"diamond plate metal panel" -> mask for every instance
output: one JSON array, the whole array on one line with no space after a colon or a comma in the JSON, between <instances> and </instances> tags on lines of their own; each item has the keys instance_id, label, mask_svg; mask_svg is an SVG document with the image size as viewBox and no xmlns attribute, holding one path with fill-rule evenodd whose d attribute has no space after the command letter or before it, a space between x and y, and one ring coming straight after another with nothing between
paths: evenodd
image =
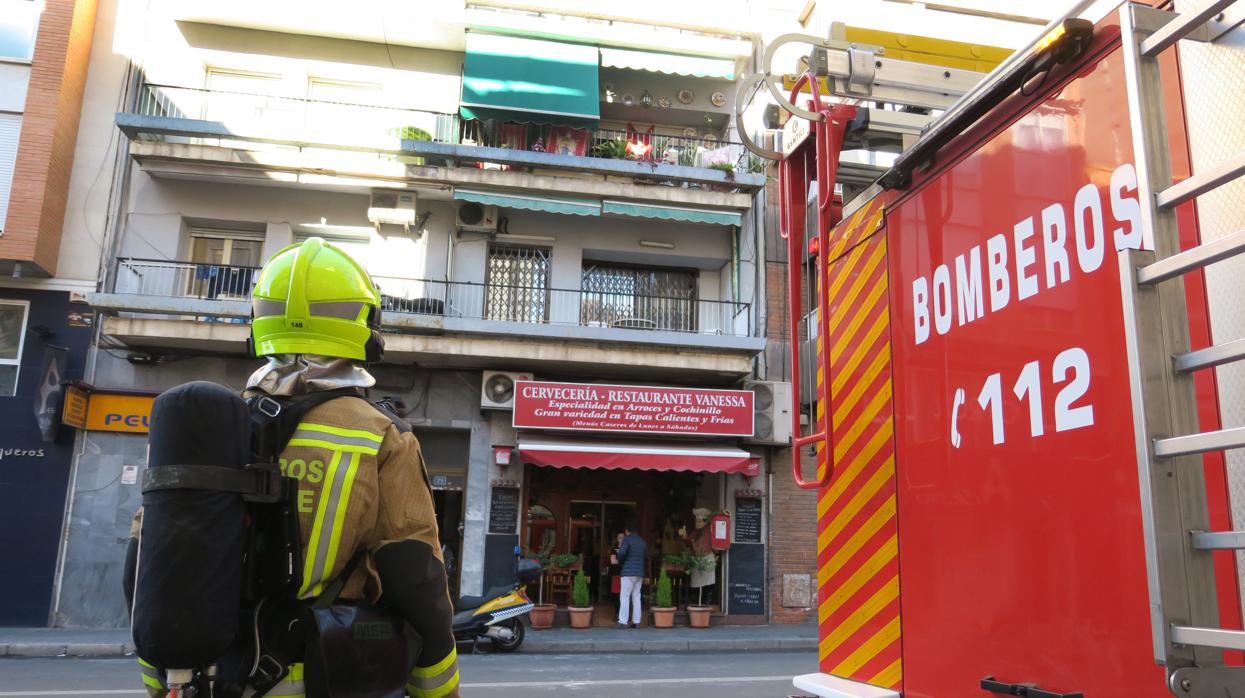
<instances>
[{"instance_id":1,"label":"diamond plate metal panel","mask_svg":"<svg viewBox=\"0 0 1245 698\"><path fill-rule=\"evenodd\" d=\"M1198 172L1245 151L1245 129L1240 118L1245 109L1245 28L1237 28L1211 45L1185 40L1179 47L1193 170ZM1209 267L1206 273L1207 291L1213 336L1216 343L1245 337L1245 258L1238 257ZM1245 179L1238 179L1200 198L1198 202L1199 223L1203 241L1211 241L1245 228ZM1217 368L1221 415L1224 427L1245 427L1245 365L1238 363ZM1235 529L1245 529L1245 451L1236 450L1227 452L1228 474ZM1206 0L1177 3L1178 12L1193 11L1208 4ZM1237 554L1238 573L1245 581L1245 556Z\"/></svg>"}]
</instances>

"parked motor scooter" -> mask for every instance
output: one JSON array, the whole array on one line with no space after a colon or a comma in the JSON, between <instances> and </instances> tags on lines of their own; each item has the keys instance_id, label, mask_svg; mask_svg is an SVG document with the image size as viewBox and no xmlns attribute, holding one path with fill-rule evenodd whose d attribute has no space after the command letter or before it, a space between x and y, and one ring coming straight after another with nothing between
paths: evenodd
<instances>
[{"instance_id":1,"label":"parked motor scooter","mask_svg":"<svg viewBox=\"0 0 1245 698\"><path fill-rule=\"evenodd\" d=\"M540 564L532 560L518 560L515 583L491 588L483 596L463 596L455 604L455 615L453 619L453 629L457 642L473 642L473 653L477 651L478 642L481 637L488 637L499 651L506 652L517 650L522 643L525 635L525 624L523 617L530 613L534 605L525 593L525 585L538 579L541 573Z\"/></svg>"}]
</instances>

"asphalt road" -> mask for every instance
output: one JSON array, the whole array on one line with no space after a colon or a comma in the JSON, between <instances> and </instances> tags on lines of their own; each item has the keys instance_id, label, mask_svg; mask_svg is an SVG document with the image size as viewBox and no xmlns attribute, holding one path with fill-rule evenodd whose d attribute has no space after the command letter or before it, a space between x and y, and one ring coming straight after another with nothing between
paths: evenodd
<instances>
[{"instance_id":1,"label":"asphalt road","mask_svg":"<svg viewBox=\"0 0 1245 698\"><path fill-rule=\"evenodd\" d=\"M794 692L790 677L815 670L816 660L811 653L607 654L526 654L521 652L510 655L461 656L462 693L466 698L588 696L607 698L655 698L662 695L684 698L784 698ZM133 660L59 658L55 659L0 659L0 698L143 698L146 694L142 691Z\"/></svg>"}]
</instances>

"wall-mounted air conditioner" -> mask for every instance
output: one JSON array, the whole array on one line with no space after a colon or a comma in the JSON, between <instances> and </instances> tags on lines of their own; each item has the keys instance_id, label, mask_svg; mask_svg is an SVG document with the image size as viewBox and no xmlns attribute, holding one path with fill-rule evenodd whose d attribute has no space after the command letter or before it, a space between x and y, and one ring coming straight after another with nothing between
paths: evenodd
<instances>
[{"instance_id":1,"label":"wall-mounted air conditioner","mask_svg":"<svg viewBox=\"0 0 1245 698\"><path fill-rule=\"evenodd\" d=\"M534 379L531 374L485 370L482 377L481 409L496 410L512 410L514 405L516 381L530 381Z\"/></svg>"},{"instance_id":2,"label":"wall-mounted air conditioner","mask_svg":"<svg viewBox=\"0 0 1245 698\"><path fill-rule=\"evenodd\" d=\"M498 225L498 207L493 205L484 205L472 202L463 202L458 207L456 217L456 226L461 230L487 232L496 232Z\"/></svg>"},{"instance_id":3,"label":"wall-mounted air conditioner","mask_svg":"<svg viewBox=\"0 0 1245 698\"><path fill-rule=\"evenodd\" d=\"M416 194L410 191L394 190L372 190L368 211L368 220L376 226L378 233L382 224L401 225L406 235L410 233L411 227L416 223Z\"/></svg>"},{"instance_id":4,"label":"wall-mounted air conditioner","mask_svg":"<svg viewBox=\"0 0 1245 698\"><path fill-rule=\"evenodd\" d=\"M791 441L791 384L786 382L764 382L759 381L746 383L744 389L754 392L754 436L747 440L751 443L782 446L789 445Z\"/></svg>"}]
</instances>

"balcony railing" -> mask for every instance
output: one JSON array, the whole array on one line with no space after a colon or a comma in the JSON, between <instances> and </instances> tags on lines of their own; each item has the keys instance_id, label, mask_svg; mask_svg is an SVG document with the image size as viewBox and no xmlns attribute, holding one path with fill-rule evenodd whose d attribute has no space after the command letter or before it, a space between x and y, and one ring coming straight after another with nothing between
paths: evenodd
<instances>
[{"instance_id":1,"label":"balcony railing","mask_svg":"<svg viewBox=\"0 0 1245 698\"><path fill-rule=\"evenodd\" d=\"M740 143L720 141L713 136L691 137L651 134L636 130L588 130L464 120L453 114L370 105L164 85L145 84L137 111L144 116L196 119L221 122L232 132L251 140L260 135L302 133L305 139L329 146L355 146L385 139L408 139L557 153L604 159L622 159L696 167L727 169L744 167L746 150ZM231 143L228 139L161 135L160 140L194 143L212 142ZM270 146L250 140L245 147L249 149L290 147Z\"/></svg>"},{"instance_id":2,"label":"balcony railing","mask_svg":"<svg viewBox=\"0 0 1245 698\"><path fill-rule=\"evenodd\" d=\"M114 287L114 293L196 299L249 301L254 279L260 268L255 267L171 261L134 259L119 259L117 265Z\"/></svg>"},{"instance_id":3,"label":"balcony railing","mask_svg":"<svg viewBox=\"0 0 1245 698\"><path fill-rule=\"evenodd\" d=\"M138 108L140 115L214 121L221 122L231 131L243 136L255 136L260 134L301 132L305 139L328 145L351 145L375 142L379 139L390 138L396 143L403 138L455 142L459 130L457 115L429 111L205 89L145 84ZM165 140L196 142L217 139L196 139L174 136Z\"/></svg>"},{"instance_id":4,"label":"balcony railing","mask_svg":"<svg viewBox=\"0 0 1245 698\"><path fill-rule=\"evenodd\" d=\"M382 292L384 312L504 322L678 332L751 337L750 303L522 286L386 277L374 277ZM248 301L257 269L252 267L126 258L117 260L114 293L196 299Z\"/></svg>"}]
</instances>

